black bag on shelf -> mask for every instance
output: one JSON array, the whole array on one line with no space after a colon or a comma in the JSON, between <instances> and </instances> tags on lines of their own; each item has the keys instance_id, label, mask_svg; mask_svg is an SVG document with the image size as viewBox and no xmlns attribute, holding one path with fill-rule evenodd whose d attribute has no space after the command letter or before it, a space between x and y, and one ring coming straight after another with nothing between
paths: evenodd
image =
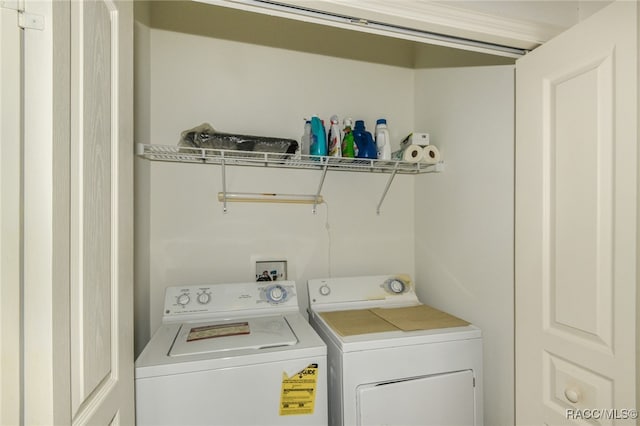
<instances>
[{"instance_id":1,"label":"black bag on shelf","mask_svg":"<svg viewBox=\"0 0 640 426\"><path fill-rule=\"evenodd\" d=\"M217 132L209 123L204 123L199 126L182 132L178 145L186 147L226 150L248 151L290 154L294 154L298 148L298 142L292 139L258 136L233 134Z\"/></svg>"}]
</instances>

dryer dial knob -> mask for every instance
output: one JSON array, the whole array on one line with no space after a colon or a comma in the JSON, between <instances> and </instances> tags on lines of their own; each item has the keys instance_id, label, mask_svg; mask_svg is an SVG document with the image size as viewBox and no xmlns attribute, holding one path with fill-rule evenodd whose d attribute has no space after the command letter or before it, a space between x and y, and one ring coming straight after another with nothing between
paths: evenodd
<instances>
[{"instance_id":1,"label":"dryer dial knob","mask_svg":"<svg viewBox=\"0 0 640 426\"><path fill-rule=\"evenodd\" d=\"M392 292L396 294L400 294L404 292L405 290L405 285L402 281L395 279L389 283L389 288Z\"/></svg>"},{"instance_id":2,"label":"dryer dial knob","mask_svg":"<svg viewBox=\"0 0 640 426\"><path fill-rule=\"evenodd\" d=\"M326 284L319 287L319 293L324 296L326 296L330 294L331 292L331 288L327 285Z\"/></svg>"},{"instance_id":3,"label":"dryer dial knob","mask_svg":"<svg viewBox=\"0 0 640 426\"><path fill-rule=\"evenodd\" d=\"M268 288L266 292L267 299L271 302L278 303L283 301L286 299L287 293L283 287L279 285L275 285Z\"/></svg>"},{"instance_id":4,"label":"dryer dial knob","mask_svg":"<svg viewBox=\"0 0 640 426\"><path fill-rule=\"evenodd\" d=\"M189 294L183 293L184 294L180 294L177 299L177 303L182 306L186 306L190 301L191 300Z\"/></svg>"},{"instance_id":5,"label":"dryer dial knob","mask_svg":"<svg viewBox=\"0 0 640 426\"><path fill-rule=\"evenodd\" d=\"M204 305L209 303L211 299L211 297L209 293L204 293L204 292L200 294L199 294L197 298L197 299L199 303Z\"/></svg>"}]
</instances>

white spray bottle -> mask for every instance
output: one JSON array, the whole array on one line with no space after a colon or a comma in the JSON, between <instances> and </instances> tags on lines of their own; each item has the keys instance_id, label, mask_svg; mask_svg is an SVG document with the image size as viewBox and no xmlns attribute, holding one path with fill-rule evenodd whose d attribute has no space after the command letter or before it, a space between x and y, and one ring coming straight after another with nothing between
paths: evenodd
<instances>
[{"instance_id":1,"label":"white spray bottle","mask_svg":"<svg viewBox=\"0 0 640 426\"><path fill-rule=\"evenodd\" d=\"M339 120L336 114L330 117L330 127L328 135L328 155L335 157L341 157L341 140L342 142L341 132L339 126Z\"/></svg>"}]
</instances>

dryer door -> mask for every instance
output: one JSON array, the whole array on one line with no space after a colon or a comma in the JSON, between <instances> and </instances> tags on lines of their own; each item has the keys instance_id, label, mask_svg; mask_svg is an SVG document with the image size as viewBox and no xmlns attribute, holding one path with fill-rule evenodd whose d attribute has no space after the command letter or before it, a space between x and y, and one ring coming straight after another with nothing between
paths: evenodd
<instances>
[{"instance_id":1,"label":"dryer door","mask_svg":"<svg viewBox=\"0 0 640 426\"><path fill-rule=\"evenodd\" d=\"M357 392L358 416L358 425L364 426L383 425L407 425L426 426L473 425L477 424L474 415L475 408L474 385L474 377L471 369L457 372L433 375L403 380L359 386Z\"/></svg>"}]
</instances>

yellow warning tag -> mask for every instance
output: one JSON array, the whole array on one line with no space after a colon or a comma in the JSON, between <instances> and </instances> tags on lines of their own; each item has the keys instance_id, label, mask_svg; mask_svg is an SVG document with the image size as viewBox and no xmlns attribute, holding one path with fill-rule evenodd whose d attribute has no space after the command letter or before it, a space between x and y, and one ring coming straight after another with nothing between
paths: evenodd
<instances>
[{"instance_id":1,"label":"yellow warning tag","mask_svg":"<svg viewBox=\"0 0 640 426\"><path fill-rule=\"evenodd\" d=\"M290 377L283 373L282 386L280 402L280 410L279 414L282 416L289 415L313 414L314 410L318 371L318 364L311 364L304 369Z\"/></svg>"}]
</instances>

